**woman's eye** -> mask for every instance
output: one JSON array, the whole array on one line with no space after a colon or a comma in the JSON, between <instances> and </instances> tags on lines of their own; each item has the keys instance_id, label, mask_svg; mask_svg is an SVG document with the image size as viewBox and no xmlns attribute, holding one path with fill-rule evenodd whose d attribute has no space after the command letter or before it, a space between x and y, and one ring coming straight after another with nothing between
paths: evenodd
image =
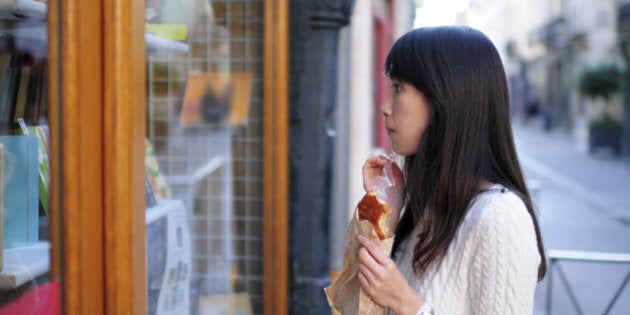
<instances>
[{"instance_id":1,"label":"woman's eye","mask_svg":"<svg viewBox=\"0 0 630 315\"><path fill-rule=\"evenodd\" d=\"M401 90L401 85L397 83L394 83L390 85L391 89L392 89L396 92L400 92Z\"/></svg>"}]
</instances>

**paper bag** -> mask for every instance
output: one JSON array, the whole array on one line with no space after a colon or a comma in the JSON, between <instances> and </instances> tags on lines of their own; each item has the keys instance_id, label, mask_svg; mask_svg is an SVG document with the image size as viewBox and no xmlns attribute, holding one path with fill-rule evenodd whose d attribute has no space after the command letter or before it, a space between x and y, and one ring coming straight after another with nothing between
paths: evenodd
<instances>
[{"instance_id":1,"label":"paper bag","mask_svg":"<svg viewBox=\"0 0 630 315\"><path fill-rule=\"evenodd\" d=\"M385 314L385 309L377 304L366 295L362 291L357 277L359 265L358 258L358 251L361 246L357 239L357 235L362 235L379 244L382 250L388 255L391 251L394 237L387 238L380 241L374 229L368 220L358 221L358 207L354 212L353 216L348 226L345 237L346 243L342 269L338 277L334 280L330 286L324 289L330 306L334 310L344 315L374 315Z\"/></svg>"}]
</instances>

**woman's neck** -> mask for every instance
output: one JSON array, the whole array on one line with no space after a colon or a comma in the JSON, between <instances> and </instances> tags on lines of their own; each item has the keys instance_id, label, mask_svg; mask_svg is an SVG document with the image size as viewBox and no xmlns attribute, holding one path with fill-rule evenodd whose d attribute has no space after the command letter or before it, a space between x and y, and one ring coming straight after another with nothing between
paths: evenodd
<instances>
[{"instance_id":1,"label":"woman's neck","mask_svg":"<svg viewBox=\"0 0 630 315\"><path fill-rule=\"evenodd\" d=\"M492 186L496 184L485 179L482 179L479 188L479 190L487 190L492 187Z\"/></svg>"}]
</instances>

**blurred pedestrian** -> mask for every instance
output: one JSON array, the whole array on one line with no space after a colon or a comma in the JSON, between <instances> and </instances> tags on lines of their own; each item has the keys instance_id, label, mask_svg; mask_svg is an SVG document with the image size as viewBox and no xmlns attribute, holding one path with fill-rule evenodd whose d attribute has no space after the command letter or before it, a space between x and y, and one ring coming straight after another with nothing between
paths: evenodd
<instances>
[{"instance_id":1,"label":"blurred pedestrian","mask_svg":"<svg viewBox=\"0 0 630 315\"><path fill-rule=\"evenodd\" d=\"M525 108L525 122L526 122L538 116L540 112L540 107L538 99L534 97L531 97L527 102Z\"/></svg>"},{"instance_id":2,"label":"blurred pedestrian","mask_svg":"<svg viewBox=\"0 0 630 315\"><path fill-rule=\"evenodd\" d=\"M373 242L364 237L359 237L359 281L362 289L378 304L397 314L532 314L535 286L546 273L545 256L538 223L519 163L512 135L508 89L504 70L497 50L488 38L479 31L464 26L444 26L416 29L405 34L394 44L386 60L385 71L391 84L391 94L381 107L394 152L404 157L404 187L395 198L404 201L403 211L396 228L391 258ZM387 160L382 157L372 157L364 164L364 188L369 191L385 172L381 170Z\"/></svg>"}]
</instances>

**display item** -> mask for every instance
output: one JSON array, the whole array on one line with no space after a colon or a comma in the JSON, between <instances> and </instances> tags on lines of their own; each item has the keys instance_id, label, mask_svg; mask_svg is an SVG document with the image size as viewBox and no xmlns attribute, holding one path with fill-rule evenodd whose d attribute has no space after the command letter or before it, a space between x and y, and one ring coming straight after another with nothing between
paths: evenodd
<instances>
[{"instance_id":1,"label":"display item","mask_svg":"<svg viewBox=\"0 0 630 315\"><path fill-rule=\"evenodd\" d=\"M4 145L3 172L4 199L3 204L3 248L7 249L29 245L38 241L39 206L38 165L38 141L35 136L0 136L0 143Z\"/></svg>"}]
</instances>

